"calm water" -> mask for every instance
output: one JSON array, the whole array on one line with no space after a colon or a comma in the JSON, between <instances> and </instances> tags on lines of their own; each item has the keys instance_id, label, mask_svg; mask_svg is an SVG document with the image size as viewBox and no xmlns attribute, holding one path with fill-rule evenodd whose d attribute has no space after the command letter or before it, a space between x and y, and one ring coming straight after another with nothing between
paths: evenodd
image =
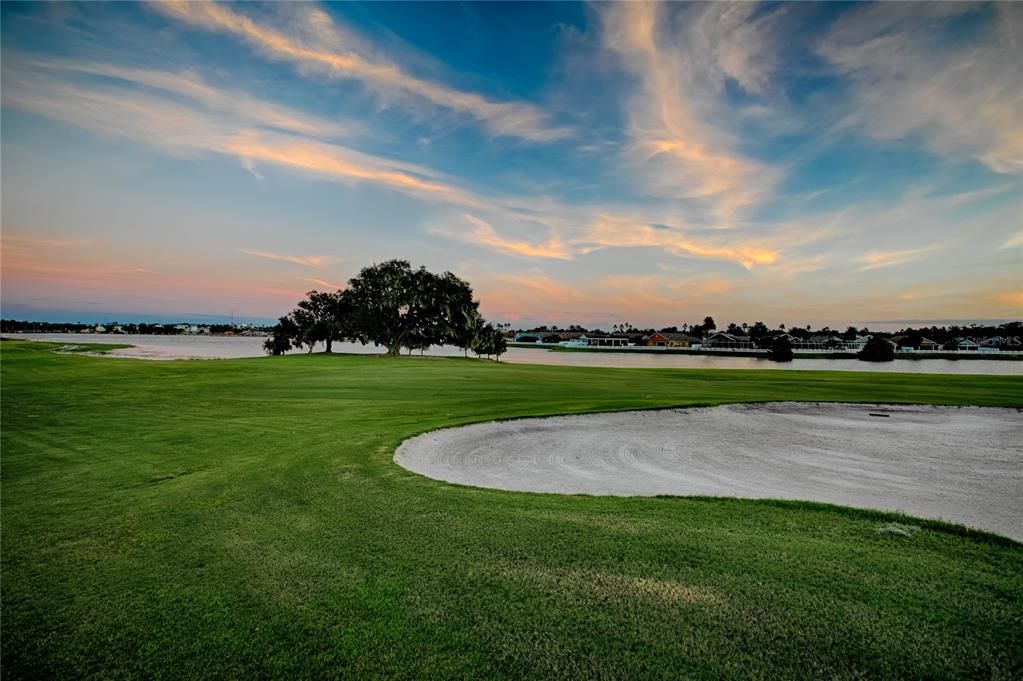
<instances>
[{"instance_id":1,"label":"calm water","mask_svg":"<svg viewBox=\"0 0 1023 681\"><path fill-rule=\"evenodd\" d=\"M534 364L603 367L811 370L872 371L913 373L1023 375L1023 362L988 360L898 360L888 363L875 364L851 360L797 359L790 363L781 364L758 358L618 352L553 352L540 348L510 348L501 361ZM60 334L17 334L13 337L52 342L77 343L89 342L126 343L135 347L112 351L115 356L149 359L221 359L265 356L262 349L263 338L204 336L164 336ZM375 346L346 343L334 343L334 352L366 354L382 353L382 349ZM432 356L462 356L461 349L450 347L430 348L426 354Z\"/></svg>"}]
</instances>

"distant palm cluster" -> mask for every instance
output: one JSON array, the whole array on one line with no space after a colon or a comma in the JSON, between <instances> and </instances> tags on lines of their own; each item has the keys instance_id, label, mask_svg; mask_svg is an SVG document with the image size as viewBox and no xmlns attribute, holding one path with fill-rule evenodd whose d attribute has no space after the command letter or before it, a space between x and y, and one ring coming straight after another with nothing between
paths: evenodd
<instances>
[{"instance_id":1,"label":"distant palm cluster","mask_svg":"<svg viewBox=\"0 0 1023 681\"><path fill-rule=\"evenodd\" d=\"M505 328L485 322L478 310L479 305L469 284L450 272L437 275L422 267L415 269L405 260L393 260L361 269L359 275L349 280L347 288L333 292L310 291L292 312L280 318L264 346L268 354L281 355L292 349L312 349L318 343L324 343L327 352L331 352L333 341L350 341L375 344L387 348L388 354L397 355L402 349L422 351L433 345L454 345L481 356L500 356L506 349Z\"/></svg>"}]
</instances>

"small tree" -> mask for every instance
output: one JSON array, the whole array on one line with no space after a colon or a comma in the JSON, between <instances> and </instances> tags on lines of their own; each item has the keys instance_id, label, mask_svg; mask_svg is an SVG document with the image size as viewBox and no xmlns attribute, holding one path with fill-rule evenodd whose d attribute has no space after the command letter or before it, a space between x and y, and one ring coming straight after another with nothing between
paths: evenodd
<instances>
[{"instance_id":1,"label":"small tree","mask_svg":"<svg viewBox=\"0 0 1023 681\"><path fill-rule=\"evenodd\" d=\"M768 359L777 362L789 362L793 360L793 351L791 343L787 337L783 336L779 336L773 340L768 353Z\"/></svg>"},{"instance_id":2,"label":"small tree","mask_svg":"<svg viewBox=\"0 0 1023 681\"><path fill-rule=\"evenodd\" d=\"M280 317L278 323L274 326L270 336L266 340L263 346L268 355L275 356L284 355L286 352L294 347L301 347L297 344L301 330L290 314L283 317Z\"/></svg>"},{"instance_id":3,"label":"small tree","mask_svg":"<svg viewBox=\"0 0 1023 681\"><path fill-rule=\"evenodd\" d=\"M500 356L507 351L507 343L504 332L500 328L496 328L493 333L492 344L491 348L497 361L500 362Z\"/></svg>"},{"instance_id":4,"label":"small tree","mask_svg":"<svg viewBox=\"0 0 1023 681\"><path fill-rule=\"evenodd\" d=\"M471 342L470 348L474 354L478 357L485 355L489 357L492 353L493 335L494 330L492 325L488 323L480 327Z\"/></svg>"},{"instance_id":5,"label":"small tree","mask_svg":"<svg viewBox=\"0 0 1023 681\"><path fill-rule=\"evenodd\" d=\"M306 299L299 302L291 315L301 328L301 344L307 344L311 353L317 342L324 342L326 353L332 352L332 345L334 341L346 340L352 336L352 309L347 292L327 292L309 291Z\"/></svg>"},{"instance_id":6,"label":"small tree","mask_svg":"<svg viewBox=\"0 0 1023 681\"><path fill-rule=\"evenodd\" d=\"M704 320L702 326L704 330L708 331L712 331L716 329L716 325L714 320L712 316L707 316Z\"/></svg>"},{"instance_id":7,"label":"small tree","mask_svg":"<svg viewBox=\"0 0 1023 681\"><path fill-rule=\"evenodd\" d=\"M894 361L894 347L889 341L883 338L876 336L867 341L867 342L858 354L858 358L863 361L878 362Z\"/></svg>"}]
</instances>

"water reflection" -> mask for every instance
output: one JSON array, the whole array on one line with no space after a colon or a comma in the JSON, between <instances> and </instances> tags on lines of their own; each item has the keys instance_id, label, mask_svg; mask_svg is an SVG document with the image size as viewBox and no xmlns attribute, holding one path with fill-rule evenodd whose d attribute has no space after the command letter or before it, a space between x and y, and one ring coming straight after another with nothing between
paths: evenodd
<instances>
[{"instance_id":1,"label":"water reflection","mask_svg":"<svg viewBox=\"0 0 1023 681\"><path fill-rule=\"evenodd\" d=\"M541 348L510 348L501 361L532 364L599 367L798 370L829 370L910 373L1017 375L1023 375L1023 362L991 360L916 360L898 359L892 362L875 364L855 360L797 359L790 363L781 364L759 358L745 357L663 354L624 351L612 352L554 352ZM112 355L148 359L226 359L264 356L261 337L111 335L61 334L19 334L14 337L62 343L127 343L135 347L112 351ZM353 343L334 343L334 351L341 353L378 354L384 352L380 347ZM424 354L431 356L463 356L463 350L452 347L433 347Z\"/></svg>"}]
</instances>

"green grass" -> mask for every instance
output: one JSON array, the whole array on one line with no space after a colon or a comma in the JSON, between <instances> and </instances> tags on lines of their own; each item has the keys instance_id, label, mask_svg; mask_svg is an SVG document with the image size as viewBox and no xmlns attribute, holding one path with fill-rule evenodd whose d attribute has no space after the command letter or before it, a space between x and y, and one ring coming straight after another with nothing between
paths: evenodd
<instances>
[{"instance_id":1,"label":"green grass","mask_svg":"<svg viewBox=\"0 0 1023 681\"><path fill-rule=\"evenodd\" d=\"M510 493L448 485L409 473L392 462L393 449L407 436L439 427L497 418L751 400L831 400L1023 406L1023 381L1016 377L762 371L636 370L508 365L475 360L314 355L213 362L153 362L53 354L39 343L2 343L2 470L2 661L4 678L460 678L1020 678L1023 674L1023 544L935 522L816 504L696 498L603 498Z\"/></svg>"}]
</instances>

